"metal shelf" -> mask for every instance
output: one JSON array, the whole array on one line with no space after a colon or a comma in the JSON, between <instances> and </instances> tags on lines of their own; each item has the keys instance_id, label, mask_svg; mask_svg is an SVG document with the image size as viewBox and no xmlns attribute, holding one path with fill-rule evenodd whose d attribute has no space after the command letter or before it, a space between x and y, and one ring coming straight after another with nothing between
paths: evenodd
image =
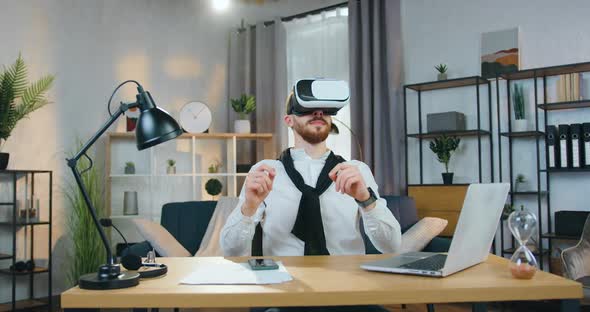
<instances>
[{"instance_id":1,"label":"metal shelf","mask_svg":"<svg viewBox=\"0 0 590 312\"><path fill-rule=\"evenodd\" d=\"M504 249L503 252L505 254L514 254L517 248L507 248L509 249ZM536 256L540 256L541 254L538 250L533 251L531 250L532 254ZM549 254L549 250L547 249L543 249L542 254L544 255L545 255Z\"/></svg>"},{"instance_id":2,"label":"metal shelf","mask_svg":"<svg viewBox=\"0 0 590 312\"><path fill-rule=\"evenodd\" d=\"M539 192L535 191L522 191L520 192L510 192L511 195L520 196L533 195L535 196L539 194ZM547 191L540 191L541 195L546 195L547 193Z\"/></svg>"},{"instance_id":3,"label":"metal shelf","mask_svg":"<svg viewBox=\"0 0 590 312\"><path fill-rule=\"evenodd\" d=\"M36 222L17 222L16 225L17 226L38 225L48 225L51 223L47 221L38 221ZM9 221L0 221L0 226L12 226L13 224L13 222Z\"/></svg>"},{"instance_id":4,"label":"metal shelf","mask_svg":"<svg viewBox=\"0 0 590 312\"><path fill-rule=\"evenodd\" d=\"M427 133L410 134L406 135L409 137L416 138L434 138L439 137L443 135L450 136L456 136L460 137L473 136L479 136L477 135L485 136L489 136L490 132L489 131L481 130L466 130L464 131L447 131Z\"/></svg>"},{"instance_id":5,"label":"metal shelf","mask_svg":"<svg viewBox=\"0 0 590 312\"><path fill-rule=\"evenodd\" d=\"M572 240L578 240L582 237L578 236L571 236L559 235L555 233L551 232L552 233L545 233L541 235L542 238L551 239Z\"/></svg>"},{"instance_id":6,"label":"metal shelf","mask_svg":"<svg viewBox=\"0 0 590 312\"><path fill-rule=\"evenodd\" d=\"M537 77L551 76L574 73L581 72L585 72L590 71L590 62L583 63L579 63L563 65L546 67L539 68L526 70L517 71L517 72L501 74L500 77L508 80L512 80L529 79Z\"/></svg>"},{"instance_id":7,"label":"metal shelf","mask_svg":"<svg viewBox=\"0 0 590 312\"><path fill-rule=\"evenodd\" d=\"M48 268L42 267L36 267L31 271L24 271L20 272L14 271L8 268L4 269L0 269L0 274L13 275L18 275L20 276L25 275L36 274L45 273L49 272Z\"/></svg>"},{"instance_id":8,"label":"metal shelf","mask_svg":"<svg viewBox=\"0 0 590 312\"><path fill-rule=\"evenodd\" d=\"M12 255L0 253L0 260L11 259L12 259Z\"/></svg>"},{"instance_id":9,"label":"metal shelf","mask_svg":"<svg viewBox=\"0 0 590 312\"><path fill-rule=\"evenodd\" d=\"M452 79L437 81L433 81L421 83L406 85L406 89L407 88L417 91L428 91L435 90L452 88L470 86L479 85L488 85L488 80L480 76L471 76L462 78Z\"/></svg>"},{"instance_id":10,"label":"metal shelf","mask_svg":"<svg viewBox=\"0 0 590 312\"><path fill-rule=\"evenodd\" d=\"M572 101L560 102L541 104L538 105L539 108L545 110L557 110L570 109L585 108L590 107L590 100L581 100L577 101Z\"/></svg>"},{"instance_id":11,"label":"metal shelf","mask_svg":"<svg viewBox=\"0 0 590 312\"><path fill-rule=\"evenodd\" d=\"M521 138L537 137L541 137L545 136L545 133L540 131L524 131L520 132L502 132L501 135L506 137Z\"/></svg>"},{"instance_id":12,"label":"metal shelf","mask_svg":"<svg viewBox=\"0 0 590 312\"><path fill-rule=\"evenodd\" d=\"M15 311L29 311L33 309L41 308L50 306L49 305L49 303L38 299L29 299L25 300L20 300L15 302ZM12 308L12 304L10 302L6 303L0 304L0 312L9 311L13 311Z\"/></svg>"},{"instance_id":13,"label":"metal shelf","mask_svg":"<svg viewBox=\"0 0 590 312\"><path fill-rule=\"evenodd\" d=\"M541 172L558 173L575 173L586 172L590 172L590 167L586 168L556 168L544 169L540 170Z\"/></svg>"}]
</instances>

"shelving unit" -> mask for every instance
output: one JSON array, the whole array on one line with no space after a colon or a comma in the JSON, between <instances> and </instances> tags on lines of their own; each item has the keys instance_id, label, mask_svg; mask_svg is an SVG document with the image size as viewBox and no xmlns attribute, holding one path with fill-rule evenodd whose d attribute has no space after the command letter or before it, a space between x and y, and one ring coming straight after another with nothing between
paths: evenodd
<instances>
[{"instance_id":1,"label":"shelving unit","mask_svg":"<svg viewBox=\"0 0 590 312\"><path fill-rule=\"evenodd\" d=\"M543 256L550 253L552 249L552 240L556 239L567 240L576 240L580 237L560 236L552 232L551 174L578 173L590 172L590 168L555 168L549 169L548 158L548 147L545 141L544 132L540 131L540 112L543 112L542 129L546 131L548 124L549 114L561 110L568 110L586 108L590 107L590 100L586 99L570 101L548 102L547 97L547 78L553 76L590 71L590 62L531 69L501 75L495 82L498 90L500 77L506 81L508 97L508 134L511 134L510 107L511 109L510 82L518 80L532 79L534 88L535 120L535 129L530 136L525 136L536 140L537 189L536 193L538 206L537 216L540 226L538 234L540 265L543 269ZM540 143L544 143L544 150L545 162L542 168L540 159L541 151ZM510 172L510 181L513 181L512 154L510 150L509 168ZM511 140L519 136L501 134L509 138L509 149L513 148ZM546 214L543 213L541 201L544 196L546 200ZM545 179L546 190L541 189L542 173ZM539 79L542 84L542 99L539 99ZM547 221L547 228L546 233L542 227L545 216ZM547 240L548 249L544 248L543 239ZM509 254L511 249L503 249L503 253ZM498 130L500 133L500 118L498 118ZM502 168L502 157L500 157L500 168ZM511 196L511 202L514 203L514 196ZM551 261L549 261L549 269L551 272ZM502 182L502 174L500 170L500 179ZM498 113L500 103L498 99ZM499 148L501 156L501 143ZM526 195L534 195L534 192ZM514 248L514 240L511 244Z\"/></svg>"},{"instance_id":2,"label":"shelving unit","mask_svg":"<svg viewBox=\"0 0 590 312\"><path fill-rule=\"evenodd\" d=\"M488 138L490 153L490 177L493 182L494 175L493 156L494 158L493 146L491 137L492 125L491 95L490 82L485 78L478 76L470 76L461 78L439 81L435 81L405 85L404 88L404 124L406 136L404 145L408 146L408 138L418 139L419 149L419 183L414 185L424 185L423 172L423 140L434 138L444 135L462 137L476 137L478 145L478 169L477 182L483 182L482 165L482 138ZM422 117L422 92L465 87L472 87L475 86L475 95L477 114L476 113L477 125L476 129L460 131L447 131L428 133L423 132ZM418 106L418 133L414 133L408 134L407 90L412 90L417 92ZM489 129L482 129L481 112L481 101L480 86L487 86L488 94L488 121ZM408 182L409 172L409 161L406 161L405 170L406 180ZM406 159L408 159L408 148L406 148ZM407 186L411 185L407 182Z\"/></svg>"},{"instance_id":3,"label":"shelving unit","mask_svg":"<svg viewBox=\"0 0 590 312\"><path fill-rule=\"evenodd\" d=\"M0 208L4 212L6 217L0 220L0 226L10 228L12 233L12 245L10 254L0 252L0 274L11 278L11 302L0 304L0 311L10 311L45 308L50 312L52 304L52 197L53 171L35 170L2 170L0 174L1 183L7 185L7 189L11 189L12 195L9 201L1 202L0 206L11 206ZM36 226L47 226L48 254L47 267L43 267L36 263L36 267L30 271L17 272L11 269L17 263L17 231L24 229L25 235L30 233L25 242L30 245L29 254L26 260L35 260L35 230ZM27 217L24 221L18 217L19 203L26 203L26 199L30 199L33 204L38 197L40 203L36 212L38 220L32 220ZM40 274L48 274L47 298L35 298L34 286L35 280L34 276ZM29 281L29 298L22 300L16 300L17 278L28 277ZM39 195L44 193L40 190L35 181L43 180L43 174L47 182L46 199L42 200ZM46 217L41 212L47 208ZM4 264L6 260L11 260L9 264ZM25 195L20 198L19 194Z\"/></svg>"},{"instance_id":4,"label":"shelving unit","mask_svg":"<svg viewBox=\"0 0 590 312\"><path fill-rule=\"evenodd\" d=\"M451 185L429 181L425 184L423 162L424 164L423 145L424 140L436 138L443 135L477 141L477 173L468 175L470 180L473 176L473 182L484 182L482 140L486 139L489 144L489 178L493 182L494 177L492 133L492 112L490 82L481 76L472 76L463 78L404 85L404 117L406 156L405 172L406 178L406 191L408 196L414 197L419 217L429 216L447 219L449 223L441 235L446 236L452 236L459 218L463 200L469 184L464 181L456 181ZM450 89L461 88L462 92L474 90L475 100L475 109L470 108L470 113L475 112L476 125L467 125L467 130L458 131L424 132L423 121L423 105L422 100L423 92L433 92ZM417 93L417 111L418 129L417 133L408 133L408 89ZM409 176L409 161L416 158L409 158L409 139L413 139L411 144L418 143L419 178L418 183L410 183ZM487 88L487 95L488 107L487 112L488 126L485 130L482 123L482 98L480 87Z\"/></svg>"},{"instance_id":5,"label":"shelving unit","mask_svg":"<svg viewBox=\"0 0 590 312\"><path fill-rule=\"evenodd\" d=\"M257 157L271 159L276 157L272 146L273 134L269 133L213 133L183 134L177 138L144 151L138 151L135 146L135 133L116 133L108 133L106 141L106 166L107 178L105 182L106 188L106 209L107 213L130 241L136 241L141 238L131 223L131 219L139 217L159 222L162 205L168 202L175 202L214 199L204 191L204 185L209 179L216 178L223 184L222 195L237 196L247 172L237 170L243 166L238 164L239 149L243 141L249 141L256 145ZM123 207L123 195L125 191L137 191L138 215L125 215ZM166 159L176 159L176 174L166 174ZM124 166L129 160L135 163L135 174L124 174ZM222 165L218 173L209 173L208 168L214 161ZM121 240L114 233L111 239L114 245Z\"/></svg>"}]
</instances>

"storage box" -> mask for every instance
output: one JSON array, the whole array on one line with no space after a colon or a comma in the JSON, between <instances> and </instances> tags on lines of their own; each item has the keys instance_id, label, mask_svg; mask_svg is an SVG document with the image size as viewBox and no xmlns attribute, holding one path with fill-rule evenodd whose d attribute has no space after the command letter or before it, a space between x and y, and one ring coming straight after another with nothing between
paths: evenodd
<instances>
[{"instance_id":1,"label":"storage box","mask_svg":"<svg viewBox=\"0 0 590 312\"><path fill-rule=\"evenodd\" d=\"M556 235L580 237L582 233L585 222L587 217L590 212L586 211L556 211L555 214L555 231Z\"/></svg>"},{"instance_id":2,"label":"storage box","mask_svg":"<svg viewBox=\"0 0 590 312\"><path fill-rule=\"evenodd\" d=\"M466 129L466 119L463 113L452 111L454 112L448 112L427 114L427 132L431 133L431 132L454 131L462 131Z\"/></svg>"}]
</instances>

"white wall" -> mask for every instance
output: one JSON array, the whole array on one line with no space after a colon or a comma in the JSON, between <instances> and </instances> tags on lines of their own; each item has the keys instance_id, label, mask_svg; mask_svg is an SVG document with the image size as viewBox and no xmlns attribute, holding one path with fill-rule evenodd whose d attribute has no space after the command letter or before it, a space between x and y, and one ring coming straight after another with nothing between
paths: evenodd
<instances>
[{"instance_id":1,"label":"white wall","mask_svg":"<svg viewBox=\"0 0 590 312\"><path fill-rule=\"evenodd\" d=\"M507 0L488 1L450 0L440 1L430 0L404 0L402 4L402 20L404 47L404 71L406 83L412 83L435 80L436 76L433 66L440 63L449 64L449 78L480 75L480 55L481 33L520 26L521 69L590 61L590 38L587 34L590 24L587 14L590 10L590 2L582 0L563 1L545 0L511 1ZM587 202L583 195L590 176L586 174L553 174L551 178L551 195L552 211L563 210L588 210ZM474 88L445 91L423 95L423 113L456 110L465 112L468 116L468 126L474 126L475 118ZM534 140L527 141L515 141L515 173L523 173L536 184ZM459 175L460 181L476 169L474 140L469 139L470 143L464 145L452 162L452 166ZM581 122L590 120L590 111L582 109L576 111L550 113L549 124ZM426 182L438 179L441 168L426 145L424 145ZM527 119L533 119L533 100L532 81L528 81L526 87L529 93ZM503 113L503 131L506 123L506 90L502 86L500 90ZM416 116L416 97L408 99L409 114ZM504 181L507 181L507 141L504 142ZM417 131L417 117L408 118L410 132ZM410 168L413 175L409 181L417 181L417 162L412 162ZM536 201L524 201L529 210L537 211ZM410 159L416 154L417 146L410 141ZM549 81L548 89L550 97L554 96L554 81ZM495 88L492 88L492 104L495 112ZM495 157L497 162L497 142L495 142ZM494 112L494 130L496 125Z\"/></svg>"},{"instance_id":2,"label":"white wall","mask_svg":"<svg viewBox=\"0 0 590 312\"><path fill-rule=\"evenodd\" d=\"M12 64L20 51L29 66L29 75L32 80L49 72L57 76L54 86L48 95L52 104L32 114L30 118L19 123L3 150L11 154L10 168L54 170L54 223L53 238L56 242L65 232L66 204L60 191L70 177L65 165L65 152L73 150L76 139L85 140L107 120L106 101L116 85L126 79L137 79L153 96L158 104L176 116L181 105L191 100L201 100L210 105L214 113L211 131L220 132L228 131L227 118L227 86L228 32L240 24L242 18L248 23L271 19L275 16L286 16L338 3L334 0L312 1L285 0L268 3L262 6L235 4L226 12L213 12L209 1L186 0L164 1L152 0L100 1L52 0L2 1L0 13L0 37L2 41L0 52L0 64ZM56 246L54 262L54 292L59 293L64 287L64 247ZM135 94L132 85L121 90L114 102L132 100ZM37 254L46 254L45 230L41 229L35 235L39 250ZM104 161L104 144L96 144L98 156L95 160L101 165ZM1 291L0 301L10 300L10 291ZM121 121L116 128L123 129Z\"/></svg>"}]
</instances>

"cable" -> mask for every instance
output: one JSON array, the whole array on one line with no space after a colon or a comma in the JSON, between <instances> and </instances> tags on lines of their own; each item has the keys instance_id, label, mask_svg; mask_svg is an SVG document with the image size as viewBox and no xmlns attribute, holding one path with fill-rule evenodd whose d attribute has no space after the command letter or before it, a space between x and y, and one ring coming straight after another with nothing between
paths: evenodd
<instances>
[{"instance_id":1,"label":"cable","mask_svg":"<svg viewBox=\"0 0 590 312\"><path fill-rule=\"evenodd\" d=\"M88 159L90 164L89 164L88 168L84 169L80 174L81 175L85 173L90 170L93 166L93 162L91 158L85 153L82 155L84 156Z\"/></svg>"},{"instance_id":2,"label":"cable","mask_svg":"<svg viewBox=\"0 0 590 312\"><path fill-rule=\"evenodd\" d=\"M133 80L127 80L123 82L116 87L110 97L107 105L107 109L110 116L112 117L113 115L111 112L110 107L112 99L119 88L126 84L131 82L135 83L138 87L142 87L141 86L137 81Z\"/></svg>"},{"instance_id":3,"label":"cable","mask_svg":"<svg viewBox=\"0 0 590 312\"><path fill-rule=\"evenodd\" d=\"M338 122L350 131L355 140L355 141L357 144L358 149L360 158L359 160L364 162L363 152L362 151L362 147L358 138L358 137L354 131L347 125L343 122L333 116L332 115L332 119Z\"/></svg>"}]
</instances>

